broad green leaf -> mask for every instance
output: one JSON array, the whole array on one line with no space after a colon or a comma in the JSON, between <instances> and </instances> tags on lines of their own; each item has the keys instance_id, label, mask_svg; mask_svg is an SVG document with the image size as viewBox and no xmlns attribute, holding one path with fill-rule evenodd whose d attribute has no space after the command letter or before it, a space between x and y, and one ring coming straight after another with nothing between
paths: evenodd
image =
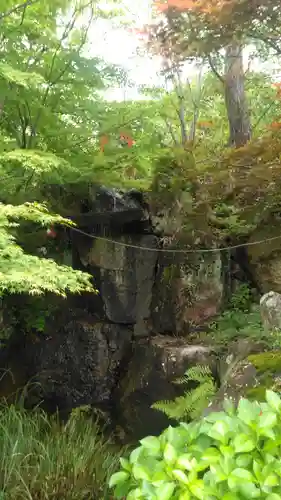
<instances>
[{"instance_id":1,"label":"broad green leaf","mask_svg":"<svg viewBox=\"0 0 281 500\"><path fill-rule=\"evenodd\" d=\"M172 464L176 462L177 458L177 453L174 447L169 443L167 443L165 447L163 455L164 457L164 459L167 463Z\"/></svg>"},{"instance_id":2,"label":"broad green leaf","mask_svg":"<svg viewBox=\"0 0 281 500\"><path fill-rule=\"evenodd\" d=\"M111 477L109 481L109 487L111 488L119 484L124 482L129 478L129 474L128 473L123 471L119 471L119 472L114 473Z\"/></svg>"},{"instance_id":3,"label":"broad green leaf","mask_svg":"<svg viewBox=\"0 0 281 500\"><path fill-rule=\"evenodd\" d=\"M135 500L142 499L143 497L142 492L140 488L136 488L131 491L130 492L127 496L127 500Z\"/></svg>"},{"instance_id":4,"label":"broad green leaf","mask_svg":"<svg viewBox=\"0 0 281 500\"><path fill-rule=\"evenodd\" d=\"M224 442L226 441L226 437L230 429L229 428L229 427L225 421L217 421L210 430L208 434L211 437L220 441Z\"/></svg>"},{"instance_id":5,"label":"broad green leaf","mask_svg":"<svg viewBox=\"0 0 281 500\"><path fill-rule=\"evenodd\" d=\"M136 480L150 480L150 476L149 472L146 467L143 466L138 464L134 464L132 469L132 473ZM152 470L151 472L153 472Z\"/></svg>"},{"instance_id":6,"label":"broad green leaf","mask_svg":"<svg viewBox=\"0 0 281 500\"><path fill-rule=\"evenodd\" d=\"M256 445L253 439L252 439L246 434L239 434L241 435L237 435L234 439L233 446L234 444L235 453L246 453L250 452L254 449Z\"/></svg>"},{"instance_id":7,"label":"broad green leaf","mask_svg":"<svg viewBox=\"0 0 281 500\"><path fill-rule=\"evenodd\" d=\"M133 464L137 463L138 460L140 456L143 452L143 448L140 446L136 448L131 452L129 459L130 463Z\"/></svg>"},{"instance_id":8,"label":"broad green leaf","mask_svg":"<svg viewBox=\"0 0 281 500\"><path fill-rule=\"evenodd\" d=\"M148 436L140 441L141 445L145 448L149 450L154 455L158 455L160 451L160 443L158 438L153 436Z\"/></svg>"},{"instance_id":9,"label":"broad green leaf","mask_svg":"<svg viewBox=\"0 0 281 500\"><path fill-rule=\"evenodd\" d=\"M203 500L205 500L205 492L204 494L205 488L203 480L197 480L190 483L189 488L194 497Z\"/></svg>"},{"instance_id":10,"label":"broad green leaf","mask_svg":"<svg viewBox=\"0 0 281 500\"><path fill-rule=\"evenodd\" d=\"M178 466L189 471L193 469L192 456L189 454L184 454L179 456L176 463L177 465Z\"/></svg>"},{"instance_id":11,"label":"broad green leaf","mask_svg":"<svg viewBox=\"0 0 281 500\"><path fill-rule=\"evenodd\" d=\"M172 498L176 485L175 483L171 482L169 483L165 483L158 488L157 489L156 491L157 499L162 500L169 500Z\"/></svg>"},{"instance_id":12,"label":"broad green leaf","mask_svg":"<svg viewBox=\"0 0 281 500\"><path fill-rule=\"evenodd\" d=\"M249 482L245 482L244 484L243 480L239 485L239 491L242 493L243 497L248 499L255 498L260 498L261 494L260 489L253 483Z\"/></svg>"},{"instance_id":13,"label":"broad green leaf","mask_svg":"<svg viewBox=\"0 0 281 500\"><path fill-rule=\"evenodd\" d=\"M218 449L213 447L214 448L210 448L206 449L202 455L201 459L202 461L206 461L209 465L210 464L218 463L222 456L219 450Z\"/></svg>"},{"instance_id":14,"label":"broad green leaf","mask_svg":"<svg viewBox=\"0 0 281 500\"><path fill-rule=\"evenodd\" d=\"M273 409L278 412L280 412L281 410L281 398L274 392L270 390L266 390L266 400L271 407Z\"/></svg>"},{"instance_id":15,"label":"broad green leaf","mask_svg":"<svg viewBox=\"0 0 281 500\"><path fill-rule=\"evenodd\" d=\"M240 419L247 424L249 424L256 420L260 414L260 409L258 405L254 402L252 402L246 399L242 398L239 402L237 413L237 414L239 418Z\"/></svg>"},{"instance_id":16,"label":"broad green leaf","mask_svg":"<svg viewBox=\"0 0 281 500\"><path fill-rule=\"evenodd\" d=\"M191 493L188 491L186 491L182 493L179 496L179 500L191 500Z\"/></svg>"},{"instance_id":17,"label":"broad green leaf","mask_svg":"<svg viewBox=\"0 0 281 500\"><path fill-rule=\"evenodd\" d=\"M129 460L128 460L124 458L120 458L120 463L123 469L124 469L129 472L131 472L132 468L131 464L130 464Z\"/></svg>"},{"instance_id":18,"label":"broad green leaf","mask_svg":"<svg viewBox=\"0 0 281 500\"><path fill-rule=\"evenodd\" d=\"M280 481L276 474L271 473L273 474L270 474L265 478L263 482L263 486L270 487L274 487L279 485Z\"/></svg>"},{"instance_id":19,"label":"broad green leaf","mask_svg":"<svg viewBox=\"0 0 281 500\"><path fill-rule=\"evenodd\" d=\"M258 427L261 431L262 429L266 430L271 429L276 425L277 421L277 417L276 413L270 412L266 412L261 415L258 423Z\"/></svg>"},{"instance_id":20,"label":"broad green leaf","mask_svg":"<svg viewBox=\"0 0 281 500\"><path fill-rule=\"evenodd\" d=\"M189 484L189 480L185 473L181 470L177 469L173 469L175 470L172 470L172 474L175 478L176 479L181 483L186 484L186 485Z\"/></svg>"},{"instance_id":21,"label":"broad green leaf","mask_svg":"<svg viewBox=\"0 0 281 500\"><path fill-rule=\"evenodd\" d=\"M237 468L232 471L230 476L234 479L241 482L242 480L244 481L251 482L255 482L255 479L252 473L249 471L245 469L241 468Z\"/></svg>"}]
</instances>

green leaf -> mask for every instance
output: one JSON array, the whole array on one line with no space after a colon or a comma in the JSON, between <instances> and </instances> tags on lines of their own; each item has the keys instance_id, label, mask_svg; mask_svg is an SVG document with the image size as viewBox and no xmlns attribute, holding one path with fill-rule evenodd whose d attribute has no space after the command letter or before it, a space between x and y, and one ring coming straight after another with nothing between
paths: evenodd
<instances>
[{"instance_id":1,"label":"green leaf","mask_svg":"<svg viewBox=\"0 0 281 500\"><path fill-rule=\"evenodd\" d=\"M143 447L139 446L131 452L129 459L130 463L133 464L137 463L140 456L143 452Z\"/></svg>"},{"instance_id":2,"label":"green leaf","mask_svg":"<svg viewBox=\"0 0 281 500\"><path fill-rule=\"evenodd\" d=\"M245 498L249 499L252 498L260 498L260 489L253 483L243 483L243 482L239 484L239 490Z\"/></svg>"},{"instance_id":3,"label":"green leaf","mask_svg":"<svg viewBox=\"0 0 281 500\"><path fill-rule=\"evenodd\" d=\"M133 490L126 496L127 500L135 500L142 499L143 497L142 492L140 488L137 488Z\"/></svg>"},{"instance_id":4,"label":"green leaf","mask_svg":"<svg viewBox=\"0 0 281 500\"><path fill-rule=\"evenodd\" d=\"M109 487L111 488L119 484L124 482L129 478L129 474L128 473L123 471L119 471L119 472L114 473L111 477L109 481Z\"/></svg>"},{"instance_id":5,"label":"green leaf","mask_svg":"<svg viewBox=\"0 0 281 500\"><path fill-rule=\"evenodd\" d=\"M173 469L175 470L172 470L172 474L175 478L176 479L181 483L186 484L186 485L189 484L189 480L185 473L181 470L177 469Z\"/></svg>"},{"instance_id":6,"label":"green leaf","mask_svg":"<svg viewBox=\"0 0 281 500\"><path fill-rule=\"evenodd\" d=\"M210 448L206 449L202 455L201 460L207 462L207 464L214 464L219 462L222 456L219 450L218 449L213 447L214 448Z\"/></svg>"},{"instance_id":7,"label":"green leaf","mask_svg":"<svg viewBox=\"0 0 281 500\"><path fill-rule=\"evenodd\" d=\"M132 468L131 464L130 464L129 460L128 460L124 458L120 458L120 463L123 469L124 469L129 472L131 472Z\"/></svg>"},{"instance_id":8,"label":"green leaf","mask_svg":"<svg viewBox=\"0 0 281 500\"><path fill-rule=\"evenodd\" d=\"M163 455L164 457L164 459L167 463L172 464L176 462L177 458L177 453L174 447L169 443L167 443L165 447Z\"/></svg>"},{"instance_id":9,"label":"green leaf","mask_svg":"<svg viewBox=\"0 0 281 500\"><path fill-rule=\"evenodd\" d=\"M184 492L179 495L179 499L177 500L191 500L191 495L189 491L186 491Z\"/></svg>"},{"instance_id":10,"label":"green leaf","mask_svg":"<svg viewBox=\"0 0 281 500\"><path fill-rule=\"evenodd\" d=\"M205 492L204 494L205 488L203 480L196 480L189 485L189 488L192 494L197 498L203 500L205 500Z\"/></svg>"},{"instance_id":11,"label":"green leaf","mask_svg":"<svg viewBox=\"0 0 281 500\"><path fill-rule=\"evenodd\" d=\"M235 450L235 453L246 453L250 452L254 449L256 445L253 439L252 439L246 434L239 434L241 435L237 435L234 439L233 445Z\"/></svg>"},{"instance_id":12,"label":"green leaf","mask_svg":"<svg viewBox=\"0 0 281 500\"><path fill-rule=\"evenodd\" d=\"M217 421L210 430L208 434L211 437L220 441L225 442L226 438L227 435L230 429L229 428L228 424L224 421Z\"/></svg>"},{"instance_id":13,"label":"green leaf","mask_svg":"<svg viewBox=\"0 0 281 500\"><path fill-rule=\"evenodd\" d=\"M241 482L241 480L249 482L255 482L255 479L252 473L245 469L241 468L237 468L233 470L230 475L232 479L234 479L240 482Z\"/></svg>"},{"instance_id":14,"label":"green leaf","mask_svg":"<svg viewBox=\"0 0 281 500\"><path fill-rule=\"evenodd\" d=\"M270 412L264 412L260 417L258 425L258 427L260 430L265 429L263 430L271 429L276 425L277 421L277 417L276 413Z\"/></svg>"},{"instance_id":15,"label":"green leaf","mask_svg":"<svg viewBox=\"0 0 281 500\"><path fill-rule=\"evenodd\" d=\"M155 456L159 454L161 445L158 438L153 436L148 436L141 440L140 442L142 446L150 451Z\"/></svg>"},{"instance_id":16,"label":"green leaf","mask_svg":"<svg viewBox=\"0 0 281 500\"><path fill-rule=\"evenodd\" d=\"M176 485L175 483L171 482L169 483L165 483L158 488L157 488L156 492L157 496L157 499L162 500L169 500L172 498Z\"/></svg>"},{"instance_id":17,"label":"green leaf","mask_svg":"<svg viewBox=\"0 0 281 500\"><path fill-rule=\"evenodd\" d=\"M281 410L281 398L276 393L271 390L266 390L266 400L272 409L273 409L277 412L280 412Z\"/></svg>"},{"instance_id":18,"label":"green leaf","mask_svg":"<svg viewBox=\"0 0 281 500\"><path fill-rule=\"evenodd\" d=\"M191 471L193 467L192 462L192 455L188 454L184 454L178 457L176 464L178 466L189 471Z\"/></svg>"},{"instance_id":19,"label":"green leaf","mask_svg":"<svg viewBox=\"0 0 281 500\"><path fill-rule=\"evenodd\" d=\"M256 420L260 413L260 409L256 402L250 402L249 400L242 398L239 402L237 413L239 419L241 419L244 423L249 424Z\"/></svg>"},{"instance_id":20,"label":"green leaf","mask_svg":"<svg viewBox=\"0 0 281 500\"><path fill-rule=\"evenodd\" d=\"M132 471L132 473L135 479L138 480L150 480L150 476L149 472L146 467L143 466L135 463L133 466Z\"/></svg>"},{"instance_id":21,"label":"green leaf","mask_svg":"<svg viewBox=\"0 0 281 500\"><path fill-rule=\"evenodd\" d=\"M279 485L279 478L274 474L270 474L264 479L263 484L263 486L270 487L274 487Z\"/></svg>"}]
</instances>

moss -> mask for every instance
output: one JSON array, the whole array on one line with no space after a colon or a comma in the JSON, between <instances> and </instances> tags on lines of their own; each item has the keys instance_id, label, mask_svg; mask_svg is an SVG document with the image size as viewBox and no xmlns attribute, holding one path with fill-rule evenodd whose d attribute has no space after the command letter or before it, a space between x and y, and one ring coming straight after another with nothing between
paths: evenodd
<instances>
[{"instance_id":1,"label":"moss","mask_svg":"<svg viewBox=\"0 0 281 500\"><path fill-rule=\"evenodd\" d=\"M272 374L276 373L281 372L281 351L275 351L267 352L251 355L247 359L254 365L257 370L258 374L263 374L267 373Z\"/></svg>"},{"instance_id":2,"label":"moss","mask_svg":"<svg viewBox=\"0 0 281 500\"><path fill-rule=\"evenodd\" d=\"M251 400L264 401L265 401L265 393L268 388L264 385L260 385L258 386L250 389L246 392L245 396Z\"/></svg>"}]
</instances>

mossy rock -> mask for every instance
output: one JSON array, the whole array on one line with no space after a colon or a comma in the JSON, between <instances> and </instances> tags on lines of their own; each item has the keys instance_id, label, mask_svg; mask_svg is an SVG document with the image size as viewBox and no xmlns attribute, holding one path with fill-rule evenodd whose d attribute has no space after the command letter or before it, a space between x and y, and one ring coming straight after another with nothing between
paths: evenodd
<instances>
[{"instance_id":1,"label":"mossy rock","mask_svg":"<svg viewBox=\"0 0 281 500\"><path fill-rule=\"evenodd\" d=\"M247 358L250 363L256 368L257 372L257 385L246 392L246 397L260 401L265 401L265 394L267 389L272 389L276 382L277 376L281 374L281 351L272 351L251 355Z\"/></svg>"},{"instance_id":2,"label":"mossy rock","mask_svg":"<svg viewBox=\"0 0 281 500\"><path fill-rule=\"evenodd\" d=\"M277 374L279 371L281 374L281 351L276 351L264 352L259 354L249 355L248 360L256 367L258 374L262 374L266 373Z\"/></svg>"}]
</instances>

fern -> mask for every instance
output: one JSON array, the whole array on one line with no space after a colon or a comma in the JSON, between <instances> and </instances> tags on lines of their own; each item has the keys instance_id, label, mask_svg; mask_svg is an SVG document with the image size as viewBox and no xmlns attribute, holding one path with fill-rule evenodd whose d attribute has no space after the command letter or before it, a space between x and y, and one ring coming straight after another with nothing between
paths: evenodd
<instances>
[{"instance_id":1,"label":"fern","mask_svg":"<svg viewBox=\"0 0 281 500\"><path fill-rule=\"evenodd\" d=\"M175 384L184 385L190 384L190 382L195 382L198 384L194 389L186 391L183 396L180 396L171 401L160 401L153 404L152 408L162 412L170 418L179 421L189 421L198 418L202 413L216 393L217 389L210 367L198 365L189 369L185 372L184 376L174 381Z\"/></svg>"}]
</instances>

